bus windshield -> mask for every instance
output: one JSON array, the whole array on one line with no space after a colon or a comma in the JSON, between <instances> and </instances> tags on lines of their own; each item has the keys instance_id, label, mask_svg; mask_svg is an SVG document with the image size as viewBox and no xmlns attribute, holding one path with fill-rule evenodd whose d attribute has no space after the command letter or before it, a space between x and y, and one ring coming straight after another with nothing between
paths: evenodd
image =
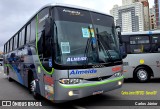
<instances>
[{"instance_id":1,"label":"bus windshield","mask_svg":"<svg viewBox=\"0 0 160 109\"><path fill-rule=\"evenodd\" d=\"M56 44L56 54L55 59L56 63L64 65L82 65L86 64L88 65L106 63L121 60L118 43L118 38L116 33L115 30L114 22L112 17L106 15L88 11L70 8L62 7L58 7L54 8L54 18L57 29L57 34L55 38Z\"/></svg>"}]
</instances>

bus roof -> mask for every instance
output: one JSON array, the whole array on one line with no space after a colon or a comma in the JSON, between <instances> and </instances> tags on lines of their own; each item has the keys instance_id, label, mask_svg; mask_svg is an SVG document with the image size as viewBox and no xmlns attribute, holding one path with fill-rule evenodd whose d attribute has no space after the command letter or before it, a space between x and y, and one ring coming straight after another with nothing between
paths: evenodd
<instances>
[{"instance_id":1,"label":"bus roof","mask_svg":"<svg viewBox=\"0 0 160 109\"><path fill-rule=\"evenodd\" d=\"M123 32L120 34L125 35L137 35L137 34L141 35L146 34L147 35L156 34L160 34L160 30L157 30L153 31L144 31L132 32Z\"/></svg>"},{"instance_id":2,"label":"bus roof","mask_svg":"<svg viewBox=\"0 0 160 109\"><path fill-rule=\"evenodd\" d=\"M57 3L51 3L53 4L48 4L43 7L44 9L44 7L53 6L62 6L66 7L79 9L91 11L103 14L113 17L113 16L107 14L94 9L84 7L80 6L67 4Z\"/></svg>"},{"instance_id":3,"label":"bus roof","mask_svg":"<svg viewBox=\"0 0 160 109\"><path fill-rule=\"evenodd\" d=\"M88 8L75 5L66 4L60 3L52 3L48 4L39 9L27 22L31 20L34 16L37 16L35 15L43 9L48 7L52 7L59 6L71 8L80 9L90 11L99 13L110 16L110 17L114 17L112 16L107 14L99 11L97 10L92 9Z\"/></svg>"}]
</instances>

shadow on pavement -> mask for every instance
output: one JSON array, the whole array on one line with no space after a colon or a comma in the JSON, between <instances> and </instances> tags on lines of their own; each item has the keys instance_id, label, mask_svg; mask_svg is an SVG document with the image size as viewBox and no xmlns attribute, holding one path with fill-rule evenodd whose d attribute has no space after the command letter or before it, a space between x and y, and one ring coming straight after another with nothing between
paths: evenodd
<instances>
[{"instance_id":1,"label":"shadow on pavement","mask_svg":"<svg viewBox=\"0 0 160 109\"><path fill-rule=\"evenodd\" d=\"M153 78L155 79L151 79L146 83L160 83L160 78L155 78L157 79ZM135 79L130 78L129 79L125 79L124 82L125 83L139 83L134 80ZM142 84L143 84L143 83L142 82Z\"/></svg>"},{"instance_id":2,"label":"shadow on pavement","mask_svg":"<svg viewBox=\"0 0 160 109\"><path fill-rule=\"evenodd\" d=\"M118 99L115 96L102 94L100 95L96 95L83 98L76 100L70 101L63 103L52 103L52 102L48 100L43 97L40 98L40 100L35 100L41 102L43 103L41 104L45 104L42 106L51 106L52 108L53 109L77 109L76 106L100 106L102 104L103 107L106 101L107 100ZM26 94L29 94L28 89L24 86L15 81L14 82L13 80L12 85L14 85L14 87L19 87L23 90L26 91ZM6 82L9 82L7 78L2 78L5 79Z\"/></svg>"},{"instance_id":3,"label":"shadow on pavement","mask_svg":"<svg viewBox=\"0 0 160 109\"><path fill-rule=\"evenodd\" d=\"M87 97L72 101L71 101L64 103L59 104L55 104L56 108L61 109L67 109L65 108L70 109L72 108L70 107L71 105L73 109L77 107L75 106L81 106L79 107L88 106L105 106L106 100L113 99L113 97L112 96L108 96L101 94L103 95L99 95L91 96Z\"/></svg>"}]
</instances>

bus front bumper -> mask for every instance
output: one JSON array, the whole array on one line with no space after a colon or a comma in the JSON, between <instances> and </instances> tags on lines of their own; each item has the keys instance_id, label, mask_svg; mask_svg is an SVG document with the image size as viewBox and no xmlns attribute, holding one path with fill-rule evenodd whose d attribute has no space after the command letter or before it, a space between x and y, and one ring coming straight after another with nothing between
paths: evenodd
<instances>
[{"instance_id":1,"label":"bus front bumper","mask_svg":"<svg viewBox=\"0 0 160 109\"><path fill-rule=\"evenodd\" d=\"M93 95L100 94L104 93L105 92L119 88L122 86L124 78L122 75L121 77L113 78L100 81L96 82L76 84L72 85L62 84L57 81L55 93L55 102L64 102L77 99Z\"/></svg>"}]
</instances>

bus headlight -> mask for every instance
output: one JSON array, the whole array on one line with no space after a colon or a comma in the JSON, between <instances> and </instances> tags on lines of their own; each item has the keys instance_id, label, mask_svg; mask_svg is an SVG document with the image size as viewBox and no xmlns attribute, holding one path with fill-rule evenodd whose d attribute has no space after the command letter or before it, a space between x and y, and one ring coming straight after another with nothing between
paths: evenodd
<instances>
[{"instance_id":1,"label":"bus headlight","mask_svg":"<svg viewBox=\"0 0 160 109\"><path fill-rule=\"evenodd\" d=\"M117 73L115 73L114 76L117 77L119 77L123 75L119 72Z\"/></svg>"},{"instance_id":2,"label":"bus headlight","mask_svg":"<svg viewBox=\"0 0 160 109\"><path fill-rule=\"evenodd\" d=\"M73 91L69 91L68 94L69 96L73 96L74 95Z\"/></svg>"},{"instance_id":3,"label":"bus headlight","mask_svg":"<svg viewBox=\"0 0 160 109\"><path fill-rule=\"evenodd\" d=\"M79 84L81 81L81 79L60 79L59 82L63 84Z\"/></svg>"},{"instance_id":4,"label":"bus headlight","mask_svg":"<svg viewBox=\"0 0 160 109\"><path fill-rule=\"evenodd\" d=\"M118 85L122 85L122 82L120 81L119 80Z\"/></svg>"}]
</instances>

